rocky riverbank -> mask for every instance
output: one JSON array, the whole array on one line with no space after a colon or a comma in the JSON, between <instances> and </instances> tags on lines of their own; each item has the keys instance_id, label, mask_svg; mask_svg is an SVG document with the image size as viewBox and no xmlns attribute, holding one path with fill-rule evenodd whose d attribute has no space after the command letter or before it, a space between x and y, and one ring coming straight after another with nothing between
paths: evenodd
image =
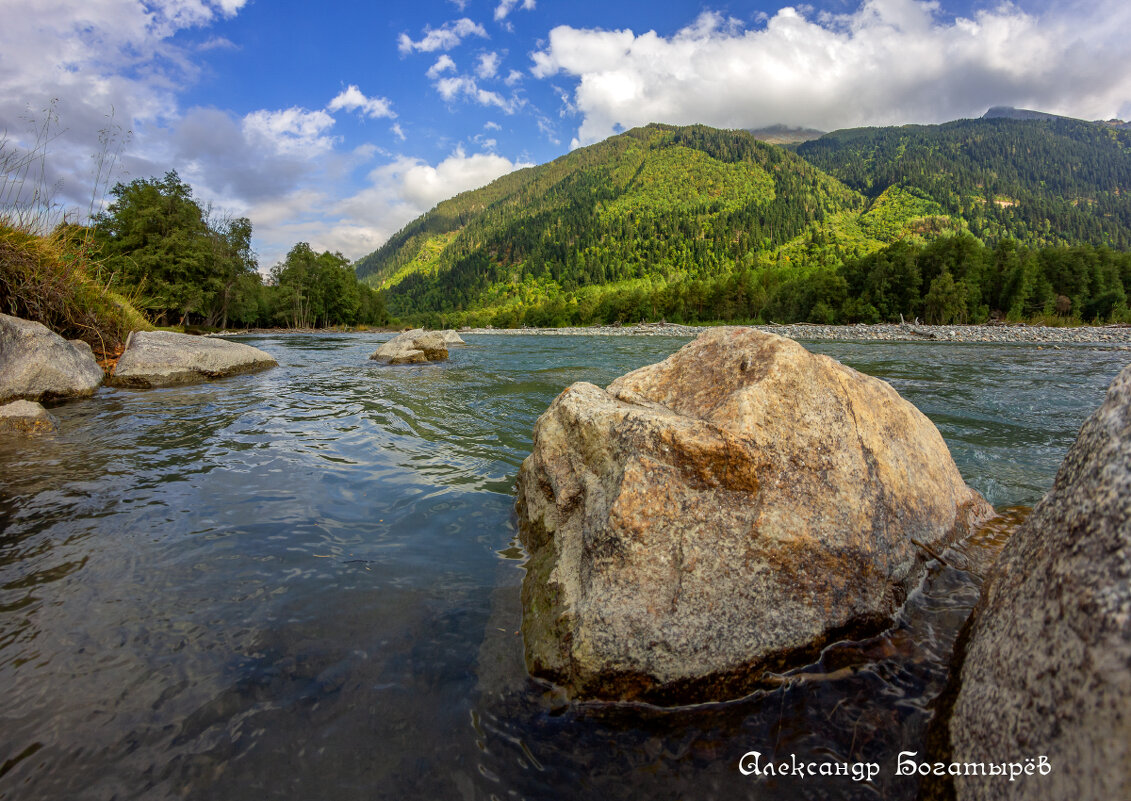
<instances>
[{"instance_id":1,"label":"rocky riverbank","mask_svg":"<svg viewBox=\"0 0 1131 801\"><path fill-rule=\"evenodd\" d=\"M908 324L851 325L775 324L751 327L798 340L992 343L1104 344L1131 346L1131 327L1116 326L1094 327L1060 327L1010 325L932 326ZM707 327L660 323L646 323L638 325L509 329L477 328L461 330L461 334L487 334L498 335L531 334L566 336L579 335L699 336Z\"/></svg>"}]
</instances>

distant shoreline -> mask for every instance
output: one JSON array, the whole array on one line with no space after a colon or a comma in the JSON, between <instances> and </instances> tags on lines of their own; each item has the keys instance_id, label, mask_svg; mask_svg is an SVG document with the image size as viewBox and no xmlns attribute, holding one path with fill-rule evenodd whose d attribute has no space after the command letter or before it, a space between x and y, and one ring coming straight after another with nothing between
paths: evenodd
<instances>
[{"instance_id":1,"label":"distant shoreline","mask_svg":"<svg viewBox=\"0 0 1131 801\"><path fill-rule=\"evenodd\" d=\"M796 324L769 324L736 327L750 327L799 340L828 341L948 342L963 343L994 343L1131 345L1131 327L1111 326L1054 327L1017 325L957 325L943 326L906 324L840 325ZM558 336L591 335L666 336L696 336L708 327L661 323L619 326L505 329L475 328L460 331L461 335L501 335L532 334Z\"/></svg>"},{"instance_id":2,"label":"distant shoreline","mask_svg":"<svg viewBox=\"0 0 1131 801\"><path fill-rule=\"evenodd\" d=\"M1131 346L1131 325L1060 327L1018 325L956 325L884 324L830 325L795 323L745 326L799 340L820 341L945 342L975 344L1081 344ZM630 325L599 325L584 327L572 326L557 328L471 328L457 329L461 335L630 336L664 336L693 337L714 326L692 326L670 323L643 323ZM402 330L385 327L358 331L344 331L340 329L311 329L265 328L216 332L207 336L232 336L340 333L397 333Z\"/></svg>"}]
</instances>

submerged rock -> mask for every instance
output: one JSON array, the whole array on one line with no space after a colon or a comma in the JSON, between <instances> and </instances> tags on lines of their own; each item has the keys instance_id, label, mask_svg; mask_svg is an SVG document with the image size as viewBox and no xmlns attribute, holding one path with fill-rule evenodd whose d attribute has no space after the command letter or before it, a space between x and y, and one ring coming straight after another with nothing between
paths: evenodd
<instances>
[{"instance_id":1,"label":"submerged rock","mask_svg":"<svg viewBox=\"0 0 1131 801\"><path fill-rule=\"evenodd\" d=\"M981 598L963 635L964 651L949 728L951 762L1019 762L1044 755L1052 766L1049 775L1022 776L1015 782L992 777L954 777L954 789L958 799L1131 799L1131 367L1126 367L1112 383L1102 406L1086 421L1059 470L1053 486L1006 545L983 586Z\"/></svg>"},{"instance_id":2,"label":"submerged rock","mask_svg":"<svg viewBox=\"0 0 1131 801\"><path fill-rule=\"evenodd\" d=\"M444 338L440 332L426 332L422 329L412 329L397 336L380 346L369 358L390 365L422 363L447 359L449 355Z\"/></svg>"},{"instance_id":3,"label":"submerged rock","mask_svg":"<svg viewBox=\"0 0 1131 801\"><path fill-rule=\"evenodd\" d=\"M31 433L29 434L50 433L57 431L57 421L40 403L23 400L18 400L0 406L0 432Z\"/></svg>"},{"instance_id":4,"label":"submerged rock","mask_svg":"<svg viewBox=\"0 0 1131 801\"><path fill-rule=\"evenodd\" d=\"M36 401L91 396L103 382L103 372L93 357L39 323L0 313L0 402L21 399Z\"/></svg>"},{"instance_id":5,"label":"submerged rock","mask_svg":"<svg viewBox=\"0 0 1131 801\"><path fill-rule=\"evenodd\" d=\"M523 586L523 629L530 672L563 685L575 697L685 702L735 697L755 688L763 672L807 662L831 639L884 626L923 574L924 546L937 549L993 513L988 503L964 483L935 425L884 382L807 351L791 340L749 329L710 330L663 362L628 373L604 389L579 381L560 394L535 424L533 451L519 470L517 507L522 541L530 556Z\"/></svg>"},{"instance_id":6,"label":"submerged rock","mask_svg":"<svg viewBox=\"0 0 1131 801\"><path fill-rule=\"evenodd\" d=\"M277 366L277 361L264 351L247 345L218 339L164 331L136 332L130 334L123 354L119 359L109 380L112 385L135 388L150 388L197 383L211 379L252 372Z\"/></svg>"}]
</instances>

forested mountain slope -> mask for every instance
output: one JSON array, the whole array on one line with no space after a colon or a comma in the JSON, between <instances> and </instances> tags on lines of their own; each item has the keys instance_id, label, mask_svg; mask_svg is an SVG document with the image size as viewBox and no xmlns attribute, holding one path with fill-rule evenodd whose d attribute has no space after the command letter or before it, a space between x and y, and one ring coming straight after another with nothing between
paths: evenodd
<instances>
[{"instance_id":1,"label":"forested mountain slope","mask_svg":"<svg viewBox=\"0 0 1131 801\"><path fill-rule=\"evenodd\" d=\"M1112 126L1050 116L1046 119L985 118L932 125L840 130L797 146L798 155L872 199L895 186L921 194L940 205L946 214L963 218L972 233L990 244L1006 236L1030 245L1105 244L1118 249L1131 249L1131 131Z\"/></svg>"},{"instance_id":2,"label":"forested mountain slope","mask_svg":"<svg viewBox=\"0 0 1131 801\"><path fill-rule=\"evenodd\" d=\"M812 232L849 227L841 238L863 254L901 234L906 224L940 209L899 191L868 204L864 197L786 150L757 141L749 132L651 125L575 151L548 164L511 173L481 189L455 196L412 223L356 265L359 276L388 291L390 310L397 314L478 308L593 287L644 279L668 282L725 275L777 254L788 261L788 248L804 248Z\"/></svg>"},{"instance_id":3,"label":"forested mountain slope","mask_svg":"<svg viewBox=\"0 0 1131 801\"><path fill-rule=\"evenodd\" d=\"M788 149L757 141L750 132L656 125L635 129L447 200L413 222L356 265L359 277L384 290L391 314L430 323L556 324L666 317L691 321L785 316L853 321L877 316L839 299L863 258L897 242L919 248L939 238L976 236L975 249L1012 241L1032 247L1083 245L1131 250L1131 133L1109 126L1058 118L1045 120L981 119L937 125L841 130ZM1076 297L1070 315L1084 314L1094 290L1075 293L1059 280L1038 281L1034 272L1031 292L992 292L972 279L953 319L1001 313L1030 315L1053 309L1058 296ZM870 303L879 318L917 310L937 274L928 271L898 307L895 290L876 290ZM1104 305L1106 320L1118 317L1125 305L1113 288L1115 300ZM963 282L965 274L955 266L947 275ZM994 268L1000 284L1012 268ZM1054 254L1041 264L1064 261Z\"/></svg>"}]
</instances>

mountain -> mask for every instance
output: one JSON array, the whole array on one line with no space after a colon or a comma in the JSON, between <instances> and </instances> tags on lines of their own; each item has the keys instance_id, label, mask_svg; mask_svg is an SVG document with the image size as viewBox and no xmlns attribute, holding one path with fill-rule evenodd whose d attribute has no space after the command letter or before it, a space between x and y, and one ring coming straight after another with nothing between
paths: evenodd
<instances>
[{"instance_id":1,"label":"mountain","mask_svg":"<svg viewBox=\"0 0 1131 801\"><path fill-rule=\"evenodd\" d=\"M1040 246L1085 243L1131 250L1131 130L1044 114L1036 118L1017 119L1003 116L930 125L839 130L795 148L799 155L870 199L896 188L917 194L939 205L947 216L964 221L972 233L990 243L1006 237Z\"/></svg>"},{"instance_id":2,"label":"mountain","mask_svg":"<svg viewBox=\"0 0 1131 801\"><path fill-rule=\"evenodd\" d=\"M1073 119L1049 113L1025 109L1019 109L1008 106L994 106L987 110L981 119L1041 120L1045 121Z\"/></svg>"},{"instance_id":3,"label":"mountain","mask_svg":"<svg viewBox=\"0 0 1131 801\"><path fill-rule=\"evenodd\" d=\"M526 306L563 294L568 302L599 303L604 290L645 282L648 286L729 275L738 269L808 260L817 250L844 255L867 253L919 228L934 230L947 227L938 204L897 187L871 201L787 150L758 141L749 132L653 124L571 152L548 164L513 172L480 189L458 195L409 224L378 250L356 263L358 276L385 291L391 313L398 315Z\"/></svg>"},{"instance_id":4,"label":"mountain","mask_svg":"<svg viewBox=\"0 0 1131 801\"><path fill-rule=\"evenodd\" d=\"M826 132L815 129L799 127L792 127L778 124L756 129L746 129L756 139L771 144L784 145L795 144L820 138Z\"/></svg>"},{"instance_id":5,"label":"mountain","mask_svg":"<svg viewBox=\"0 0 1131 801\"><path fill-rule=\"evenodd\" d=\"M997 117L935 125L841 130L785 148L761 142L750 132L655 124L631 130L543 165L511 173L480 189L455 196L408 225L355 266L361 279L384 290L390 313L413 320L449 324L539 325L665 317L685 321L740 318L849 320L889 319L919 309L945 261L947 278L965 280L966 272L954 259L987 261L981 288L950 286L954 319L996 313L1030 316L1052 308L1060 294L1068 298L1067 314L1115 319L1123 308L1123 261L1093 252L1099 246L1131 250L1131 131L1064 118L1021 120ZM858 265L894 243L915 248L965 237L948 255L936 249L912 293L895 298L880 288L869 308L846 306L844 294L868 283L874 271L901 270L918 257L906 250ZM1029 248L1087 245L1094 281L1071 283L1055 253L1038 264L1020 251L996 248L1013 241Z\"/></svg>"},{"instance_id":6,"label":"mountain","mask_svg":"<svg viewBox=\"0 0 1131 801\"><path fill-rule=\"evenodd\" d=\"M1069 120L1080 122L1074 118L1065 117L1044 112L1017 108L1006 106L996 106L991 108L983 115L982 119L995 119L1000 118L1022 120ZM1113 118L1108 120L1095 120L1092 124L1124 129L1131 129L1131 124L1120 119Z\"/></svg>"}]
</instances>

